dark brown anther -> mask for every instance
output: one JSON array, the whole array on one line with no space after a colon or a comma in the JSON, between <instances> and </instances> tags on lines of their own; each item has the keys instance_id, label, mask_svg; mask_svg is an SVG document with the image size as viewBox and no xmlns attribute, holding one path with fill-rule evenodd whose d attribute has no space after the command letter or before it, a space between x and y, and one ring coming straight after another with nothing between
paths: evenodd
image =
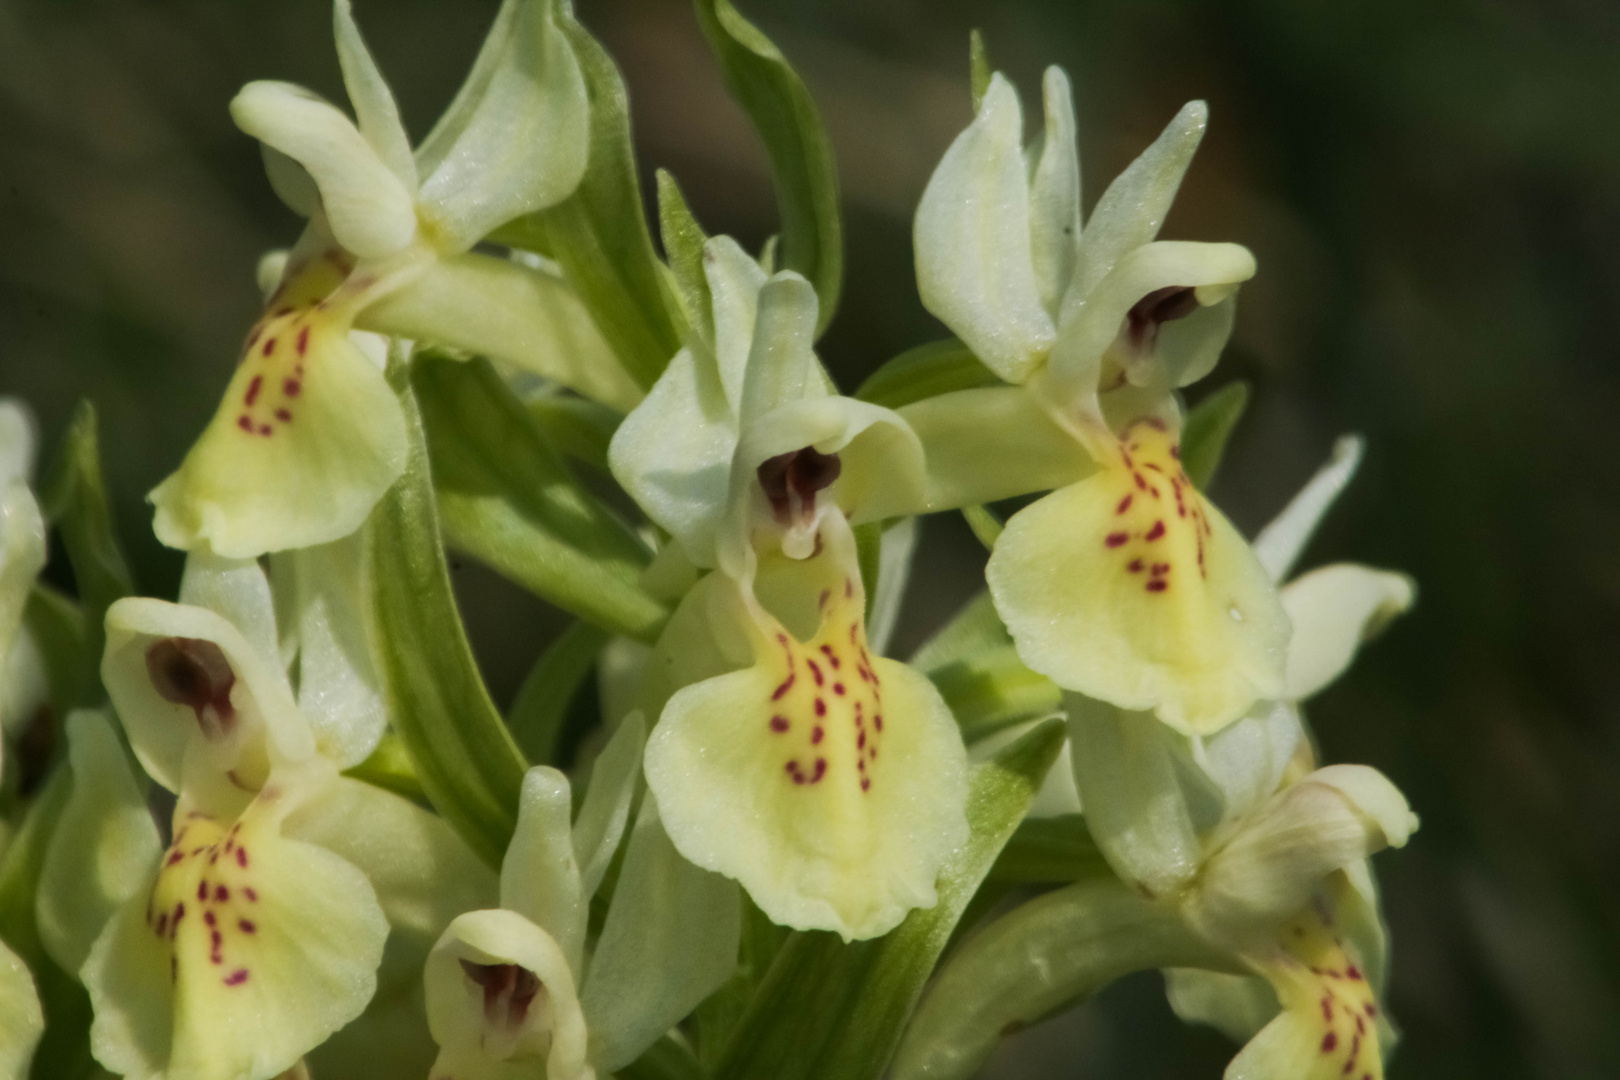
<instances>
[{"instance_id":1,"label":"dark brown anther","mask_svg":"<svg viewBox=\"0 0 1620 1080\"><path fill-rule=\"evenodd\" d=\"M1148 353L1155 347L1159 328L1164 323L1183 318L1195 311L1199 306L1195 291L1192 287L1170 286L1150 292L1132 306L1127 314L1125 329L1129 344L1138 353Z\"/></svg>"},{"instance_id":2,"label":"dark brown anther","mask_svg":"<svg viewBox=\"0 0 1620 1080\"><path fill-rule=\"evenodd\" d=\"M778 455L767 460L758 467L757 475L777 520L784 525L791 523L796 497L800 514L807 518L814 514L816 493L828 487L837 480L841 472L841 460L837 454L822 454L810 446L800 450Z\"/></svg>"},{"instance_id":3,"label":"dark brown anther","mask_svg":"<svg viewBox=\"0 0 1620 1080\"><path fill-rule=\"evenodd\" d=\"M462 958L460 963L468 978L483 989L485 1018L490 1024L511 1031L523 1025L533 1001L542 989L542 984L533 972L514 964L483 965Z\"/></svg>"},{"instance_id":4,"label":"dark brown anther","mask_svg":"<svg viewBox=\"0 0 1620 1080\"><path fill-rule=\"evenodd\" d=\"M153 687L164 700L191 708L205 736L213 738L231 732L236 719L230 696L236 676L220 647L207 640L176 637L160 640L147 648L146 665Z\"/></svg>"}]
</instances>

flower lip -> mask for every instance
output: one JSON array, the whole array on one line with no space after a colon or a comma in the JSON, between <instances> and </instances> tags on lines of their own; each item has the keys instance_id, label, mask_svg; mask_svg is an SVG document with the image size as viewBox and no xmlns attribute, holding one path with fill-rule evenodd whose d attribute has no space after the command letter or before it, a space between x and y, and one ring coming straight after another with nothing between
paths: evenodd
<instances>
[{"instance_id":1,"label":"flower lip","mask_svg":"<svg viewBox=\"0 0 1620 1080\"><path fill-rule=\"evenodd\" d=\"M483 990L484 1013L489 1023L510 1032L523 1027L535 998L544 992L544 985L533 972L516 964L482 964L461 958L460 964L467 977Z\"/></svg>"},{"instance_id":2,"label":"flower lip","mask_svg":"<svg viewBox=\"0 0 1620 1080\"><path fill-rule=\"evenodd\" d=\"M164 700L191 708L204 735L211 739L230 734L236 723L236 713L230 697L236 675L223 651L211 641L196 638L170 637L156 642L146 649L145 663L153 687Z\"/></svg>"},{"instance_id":3,"label":"flower lip","mask_svg":"<svg viewBox=\"0 0 1620 1080\"><path fill-rule=\"evenodd\" d=\"M813 446L770 457L757 467L757 476L777 521L785 525L793 524L794 518L807 519L814 517L816 494L835 483L842 471L842 463L837 453L821 454Z\"/></svg>"},{"instance_id":4,"label":"flower lip","mask_svg":"<svg viewBox=\"0 0 1620 1080\"><path fill-rule=\"evenodd\" d=\"M1198 309L1199 303L1194 287L1172 285L1148 292L1129 309L1125 320L1124 335L1132 349L1139 354L1150 353L1156 344L1159 328L1163 323L1181 319Z\"/></svg>"}]
</instances>

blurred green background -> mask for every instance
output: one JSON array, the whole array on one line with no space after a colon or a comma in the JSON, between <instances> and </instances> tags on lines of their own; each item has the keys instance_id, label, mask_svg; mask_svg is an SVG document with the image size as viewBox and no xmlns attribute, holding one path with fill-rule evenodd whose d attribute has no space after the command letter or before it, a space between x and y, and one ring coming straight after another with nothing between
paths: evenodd
<instances>
[{"instance_id":1,"label":"blurred green background","mask_svg":"<svg viewBox=\"0 0 1620 1080\"><path fill-rule=\"evenodd\" d=\"M1602 438L1620 407L1620 366L1612 313L1620 301L1620 10L1613 0L1371 0L1341 5L1297 0L762 0L745 6L799 67L823 107L841 167L850 265L843 305L822 352L846 387L902 348L942 333L915 299L908 216L941 151L968 119L966 33L982 26L994 59L1033 98L1043 65L1061 63L1075 78L1088 204L1187 98L1209 99L1213 124L1165 236L1248 243L1262 269L1243 294L1236 337L1211 386L1241 375L1257 392L1214 495L1245 530L1261 525L1322 460L1337 433L1362 431L1371 446L1359 480L1313 546L1307 564L1349 558L1410 571L1421 583L1420 605L1311 709L1327 758L1378 765L1407 791L1425 824L1410 848L1379 860L1396 946L1392 1007L1406 1034L1393 1077L1620 1076L1620 516L1615 462ZM53 443L79 396L96 399L124 537L145 592L171 591L180 561L153 541L143 495L173 466L212 411L257 305L252 269L259 252L293 239L298 221L270 195L255 145L230 126L225 104L246 79L286 78L342 99L325 0L0 0L0 393L26 396ZM675 0L577 0L581 15L618 57L629 83L643 167L674 170L707 228L759 244L776 219L762 152L722 88L688 8ZM1120 983L1091 1006L1008 1041L987 1076L1216 1077L1233 1050L1216 1034L1179 1027L1151 974ZM360 0L360 19L418 138L449 99L493 14L494 0ZM476 567L457 570L474 637L497 699L505 701L561 618ZM973 590L984 555L956 517L929 521L899 647L914 643Z\"/></svg>"}]
</instances>

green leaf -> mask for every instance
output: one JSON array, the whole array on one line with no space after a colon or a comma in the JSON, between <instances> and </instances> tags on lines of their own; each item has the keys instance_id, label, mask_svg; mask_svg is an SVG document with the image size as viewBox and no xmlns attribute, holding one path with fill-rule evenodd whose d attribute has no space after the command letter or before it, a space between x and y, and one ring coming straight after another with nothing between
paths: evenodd
<instances>
[{"instance_id":1,"label":"green leaf","mask_svg":"<svg viewBox=\"0 0 1620 1080\"><path fill-rule=\"evenodd\" d=\"M968 505L960 511L976 538L987 551L993 551L996 543L1005 527L1004 523L990 510L982 505Z\"/></svg>"},{"instance_id":2,"label":"green leaf","mask_svg":"<svg viewBox=\"0 0 1620 1080\"><path fill-rule=\"evenodd\" d=\"M92 660L81 690L79 702L94 705L102 697L98 665L105 636L104 617L112 603L135 592L131 573L118 540L100 459L97 414L93 403L87 400L80 402L43 487L43 508L50 523L58 528L72 566L78 597L85 613L85 652Z\"/></svg>"},{"instance_id":3,"label":"green leaf","mask_svg":"<svg viewBox=\"0 0 1620 1080\"><path fill-rule=\"evenodd\" d=\"M569 707L580 687L594 670L599 653L610 637L606 632L585 622L576 622L566 629L540 656L521 685L509 713L508 725L529 762L557 766L559 746L569 713Z\"/></svg>"},{"instance_id":4,"label":"green leaf","mask_svg":"<svg viewBox=\"0 0 1620 1080\"><path fill-rule=\"evenodd\" d=\"M711 352L714 347L715 333L711 293L704 267L704 247L707 237L691 211L674 177L662 168L656 174L658 202L662 241L685 319L694 336Z\"/></svg>"},{"instance_id":5,"label":"green leaf","mask_svg":"<svg viewBox=\"0 0 1620 1080\"><path fill-rule=\"evenodd\" d=\"M891 1080L965 1080L974 1075L1001 1038L1081 1000L1118 977L1137 970L1171 966L1229 968L1230 961L1201 942L1184 926L1175 906L1145 900L1111 876L1084 880L1032 900L973 935L942 969L908 1028L891 1073Z\"/></svg>"},{"instance_id":6,"label":"green leaf","mask_svg":"<svg viewBox=\"0 0 1620 1080\"><path fill-rule=\"evenodd\" d=\"M909 663L927 675L955 662L969 660L983 652L1012 644L1011 637L995 608L988 590L979 593L913 654Z\"/></svg>"},{"instance_id":7,"label":"green leaf","mask_svg":"<svg viewBox=\"0 0 1620 1080\"><path fill-rule=\"evenodd\" d=\"M1181 448L1183 466L1196 487L1203 491L1212 481L1222 458L1229 437L1244 413L1250 396L1250 387L1245 381L1235 381L1210 394L1191 409L1183 425Z\"/></svg>"},{"instance_id":8,"label":"green leaf","mask_svg":"<svg viewBox=\"0 0 1620 1080\"><path fill-rule=\"evenodd\" d=\"M988 89L993 75L993 69L980 31L976 28L970 32L970 79L973 111L977 115L984 96Z\"/></svg>"},{"instance_id":9,"label":"green leaf","mask_svg":"<svg viewBox=\"0 0 1620 1080\"><path fill-rule=\"evenodd\" d=\"M613 436L624 416L611 408L594 401L564 392L543 391L527 398L524 403L531 417L545 435L547 440L565 455L603 471L608 472L608 449Z\"/></svg>"},{"instance_id":10,"label":"green leaf","mask_svg":"<svg viewBox=\"0 0 1620 1080\"><path fill-rule=\"evenodd\" d=\"M883 938L846 945L830 932L797 932L784 945L713 1075L716 1080L827 1078L866 1080L880 1076L926 981L962 913L1024 813L1063 744L1063 725L1055 721L1042 725L974 771L967 804L970 838L941 872L938 885L939 901L932 909L913 911L897 929Z\"/></svg>"},{"instance_id":11,"label":"green leaf","mask_svg":"<svg viewBox=\"0 0 1620 1080\"><path fill-rule=\"evenodd\" d=\"M479 674L455 602L443 548L422 419L412 392L409 365L394 359L387 375L405 413L410 449L405 473L378 505L367 526L372 562L372 589L376 658L391 721L416 769L422 788L434 807L488 865L499 867L514 828L525 762L496 709Z\"/></svg>"},{"instance_id":12,"label":"green leaf","mask_svg":"<svg viewBox=\"0 0 1620 1080\"><path fill-rule=\"evenodd\" d=\"M1013 725L1056 712L1061 706L1062 692L1051 680L1030 670L1020 660L1013 646L1009 644L978 652L971 656L936 667L926 672L952 710L962 730L963 739L970 744Z\"/></svg>"},{"instance_id":13,"label":"green leaf","mask_svg":"<svg viewBox=\"0 0 1620 1080\"><path fill-rule=\"evenodd\" d=\"M1110 872L1105 859L1091 835L1082 814L1068 814L1047 818L1030 818L1022 823L1002 851L987 878L988 883L1017 885L1073 882L1081 878L1106 875Z\"/></svg>"},{"instance_id":14,"label":"green leaf","mask_svg":"<svg viewBox=\"0 0 1620 1080\"><path fill-rule=\"evenodd\" d=\"M663 269L654 250L644 214L634 156L626 92L620 73L610 56L570 13L558 7L557 23L574 51L585 78L590 105L590 147L586 172L575 193L558 205L509 223L490 236L494 241L539 252L556 260L586 305L603 336L639 385L649 388L681 345L663 288Z\"/></svg>"},{"instance_id":15,"label":"green leaf","mask_svg":"<svg viewBox=\"0 0 1620 1080\"><path fill-rule=\"evenodd\" d=\"M782 223L779 268L796 271L812 283L819 299L818 334L827 327L836 308L842 283L842 239L836 167L821 118L805 85L774 44L742 16L728 0L694 0L698 20L720 64L729 91L748 114L770 158Z\"/></svg>"},{"instance_id":16,"label":"green leaf","mask_svg":"<svg viewBox=\"0 0 1620 1080\"><path fill-rule=\"evenodd\" d=\"M623 1080L704 1080L704 1070L688 1046L676 1034L672 1033L662 1037L650 1047L632 1064L617 1071L616 1075Z\"/></svg>"},{"instance_id":17,"label":"green leaf","mask_svg":"<svg viewBox=\"0 0 1620 1080\"><path fill-rule=\"evenodd\" d=\"M472 555L549 602L610 631L651 641L667 617L667 610L639 587L640 574L652 557L637 535L582 487L560 454L548 443L523 406L486 360L464 362L427 354L414 361L412 379L416 387L444 532L451 546Z\"/></svg>"},{"instance_id":18,"label":"green leaf","mask_svg":"<svg viewBox=\"0 0 1620 1080\"><path fill-rule=\"evenodd\" d=\"M1001 385L1002 381L959 340L950 338L913 347L887 361L861 384L854 395L859 399L893 409L954 391Z\"/></svg>"},{"instance_id":19,"label":"green leaf","mask_svg":"<svg viewBox=\"0 0 1620 1080\"><path fill-rule=\"evenodd\" d=\"M877 596L881 570L883 531L883 522L869 522L853 527L853 532L857 548L857 559L865 592L866 606L866 619L870 621L872 608Z\"/></svg>"},{"instance_id":20,"label":"green leaf","mask_svg":"<svg viewBox=\"0 0 1620 1080\"><path fill-rule=\"evenodd\" d=\"M92 669L99 664L100 654L90 654L88 643L90 628L80 604L48 585L38 581L31 589L24 611L23 625L38 645L46 672L52 710L59 717L64 717L80 700L81 687L93 676Z\"/></svg>"},{"instance_id":21,"label":"green leaf","mask_svg":"<svg viewBox=\"0 0 1620 1080\"><path fill-rule=\"evenodd\" d=\"M97 1069L89 1051L88 1032L92 1014L89 997L73 975L63 971L47 954L40 939L35 916L36 891L50 841L71 794L72 774L62 762L52 772L0 858L0 938L27 964L33 976L46 1021L46 1030L34 1055L31 1076L40 1080L75 1080L92 1075Z\"/></svg>"}]
</instances>

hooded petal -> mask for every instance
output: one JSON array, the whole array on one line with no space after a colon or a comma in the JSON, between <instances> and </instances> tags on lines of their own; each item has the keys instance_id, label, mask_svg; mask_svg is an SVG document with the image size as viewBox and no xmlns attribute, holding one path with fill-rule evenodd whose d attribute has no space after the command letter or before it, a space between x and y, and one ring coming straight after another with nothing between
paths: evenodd
<instances>
[{"instance_id":1,"label":"hooded petal","mask_svg":"<svg viewBox=\"0 0 1620 1080\"><path fill-rule=\"evenodd\" d=\"M312 732L294 704L284 676L225 619L210 610L146 598L126 598L115 603L107 612L107 645L101 668L102 677L138 759L152 777L172 791L181 791L183 766L203 759L240 791L256 791L267 775L273 758L300 760L315 752Z\"/></svg>"},{"instance_id":2,"label":"hooded petal","mask_svg":"<svg viewBox=\"0 0 1620 1080\"><path fill-rule=\"evenodd\" d=\"M934 904L934 880L944 859L965 837L966 757L954 719L931 683L901 663L869 655L863 626L864 596L848 528L840 514L828 514L822 526L820 554L762 569L762 589L773 616L733 585L730 619L752 640L753 666L689 686L672 696L647 745L646 773L676 847L695 864L737 879L773 921L796 927L836 930L847 939L873 937L893 928L910 909Z\"/></svg>"},{"instance_id":3,"label":"hooded petal","mask_svg":"<svg viewBox=\"0 0 1620 1080\"><path fill-rule=\"evenodd\" d=\"M354 19L350 0L334 0L334 36L346 90L356 115L358 130L378 156L408 191L415 192L417 179L409 141L403 127L393 95L365 44Z\"/></svg>"},{"instance_id":4,"label":"hooded petal","mask_svg":"<svg viewBox=\"0 0 1620 1080\"><path fill-rule=\"evenodd\" d=\"M1053 65L1043 75L1044 131L1029 183L1031 250L1042 302L1046 311L1055 315L1060 309L1071 278L1081 242L1081 178L1071 86L1065 71Z\"/></svg>"},{"instance_id":5,"label":"hooded petal","mask_svg":"<svg viewBox=\"0 0 1620 1080\"><path fill-rule=\"evenodd\" d=\"M256 559L227 559L205 551L188 554L177 599L180 605L205 609L221 616L236 628L265 664L274 667L281 658L275 604L266 574Z\"/></svg>"},{"instance_id":6,"label":"hooded petal","mask_svg":"<svg viewBox=\"0 0 1620 1080\"><path fill-rule=\"evenodd\" d=\"M1289 583L1281 592L1281 600L1295 631L1288 651L1286 698L1295 701L1305 700L1335 680L1349 665L1359 645L1382 630L1389 622L1410 608L1416 597L1415 583L1409 576L1345 563L1317 569Z\"/></svg>"},{"instance_id":7,"label":"hooded petal","mask_svg":"<svg viewBox=\"0 0 1620 1080\"><path fill-rule=\"evenodd\" d=\"M52 835L36 893L36 914L40 937L52 959L66 972L78 972L107 921L144 883L162 848L160 836L107 715L82 709L70 715L66 724L73 781L71 793Z\"/></svg>"},{"instance_id":8,"label":"hooded petal","mask_svg":"<svg viewBox=\"0 0 1620 1080\"><path fill-rule=\"evenodd\" d=\"M1253 276L1257 265L1249 251L1240 245L1164 241L1143 245L1121 256L1111 272L1082 300L1068 305L1051 359L1049 387L1064 401L1111 389L1124 383L1165 392L1203 378L1215 364L1231 326L1232 297L1237 285Z\"/></svg>"},{"instance_id":9,"label":"hooded petal","mask_svg":"<svg viewBox=\"0 0 1620 1080\"><path fill-rule=\"evenodd\" d=\"M925 307L943 321L995 373L1010 382L1024 382L1045 359L1056 336L1052 318L1042 304L1042 287L1034 263L1030 190L1021 148L1022 115L1017 93L1003 75L994 75L973 122L952 144L937 167L919 203L913 230L919 292ZM1043 183L1042 196L1051 196L1051 187ZM1048 263L1053 254L1042 249Z\"/></svg>"},{"instance_id":10,"label":"hooded petal","mask_svg":"<svg viewBox=\"0 0 1620 1080\"><path fill-rule=\"evenodd\" d=\"M452 104L417 153L417 167L422 178L419 201L441 234L441 247L448 252L465 251L494 228L517 217L556 204L574 192L584 173L588 149L589 106L583 76L573 51L553 20L552 0L505 0L470 74Z\"/></svg>"},{"instance_id":11,"label":"hooded petal","mask_svg":"<svg viewBox=\"0 0 1620 1080\"><path fill-rule=\"evenodd\" d=\"M319 190L322 208L337 240L347 250L361 257L388 255L405 248L415 236L417 223L412 193L342 111L302 88L283 82L255 81L243 88L231 103L232 118L241 130L304 167Z\"/></svg>"},{"instance_id":12,"label":"hooded petal","mask_svg":"<svg viewBox=\"0 0 1620 1080\"><path fill-rule=\"evenodd\" d=\"M282 836L282 821L305 799L336 778L327 762L318 758L280 770L234 823L196 811L177 810L175 838L149 888L127 902L97 941L81 974L96 1010L90 1038L96 1058L111 1070L141 1080L209 1080L221 1076L274 1076L360 1014L373 993L388 927L371 885L357 868L328 850Z\"/></svg>"},{"instance_id":13,"label":"hooded petal","mask_svg":"<svg viewBox=\"0 0 1620 1080\"><path fill-rule=\"evenodd\" d=\"M164 544L188 550L204 546L223 556L248 559L266 552L326 543L352 533L405 467L405 423L397 401L377 366L350 340L348 319L326 306L327 289L313 285L266 315L252 334L219 410L177 470L148 496L157 509L153 527Z\"/></svg>"},{"instance_id":14,"label":"hooded petal","mask_svg":"<svg viewBox=\"0 0 1620 1080\"><path fill-rule=\"evenodd\" d=\"M31 974L26 966L4 943L0 941L0 1080L24 1080L35 1048L44 1031L44 1019Z\"/></svg>"},{"instance_id":15,"label":"hooded petal","mask_svg":"<svg viewBox=\"0 0 1620 1080\"><path fill-rule=\"evenodd\" d=\"M1273 580L1280 582L1287 577L1323 517L1353 477L1362 456L1364 444L1358 436L1345 436L1336 441L1329 460L1278 516L1260 532L1254 543L1255 554Z\"/></svg>"},{"instance_id":16,"label":"hooded petal","mask_svg":"<svg viewBox=\"0 0 1620 1080\"><path fill-rule=\"evenodd\" d=\"M513 911L487 910L463 914L449 926L428 959L425 975L429 1027L442 1052L430 1075L448 1080L527 1076L549 1080L590 1080L596 1075L587 1061L587 1032L572 973L561 948L544 931ZM531 1072L502 1071L501 1063L521 1066L529 1061L545 1067Z\"/></svg>"},{"instance_id":17,"label":"hooded petal","mask_svg":"<svg viewBox=\"0 0 1620 1080\"><path fill-rule=\"evenodd\" d=\"M1193 101L1182 108L1159 137L1112 182L1097 203L1088 222L1069 293L1070 300L1084 300L1125 255L1156 238L1208 124L1208 107L1203 101Z\"/></svg>"},{"instance_id":18,"label":"hooded petal","mask_svg":"<svg viewBox=\"0 0 1620 1080\"><path fill-rule=\"evenodd\" d=\"M1211 734L1246 712L1256 700L1280 697L1288 623L1270 583L1241 535L1192 485L1179 465L1177 447L1161 423L1149 419L1126 428L1113 459L1096 475L1050 495L1013 516L999 539L985 572L993 597L1026 665L1064 687L1126 709L1155 711L1161 720L1186 734Z\"/></svg>"},{"instance_id":19,"label":"hooded petal","mask_svg":"<svg viewBox=\"0 0 1620 1080\"><path fill-rule=\"evenodd\" d=\"M1401 793L1377 771L1364 766L1341 765L1321 769L1274 796L1207 860L1196 895L1189 903L1189 916L1210 938L1239 945L1270 935L1276 927L1303 908L1329 875L1387 846L1403 846L1417 823Z\"/></svg>"}]
</instances>

